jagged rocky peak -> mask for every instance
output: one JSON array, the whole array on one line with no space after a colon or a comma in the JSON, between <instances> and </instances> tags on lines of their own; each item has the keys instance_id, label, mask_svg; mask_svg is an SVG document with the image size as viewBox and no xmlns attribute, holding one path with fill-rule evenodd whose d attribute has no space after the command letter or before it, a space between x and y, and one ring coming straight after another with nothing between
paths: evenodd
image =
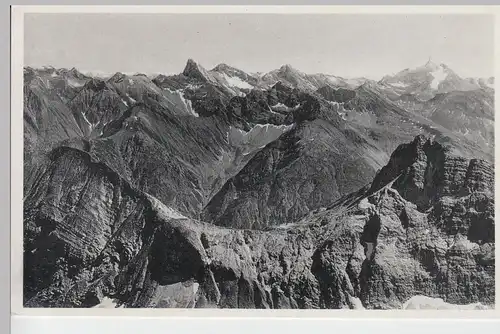
<instances>
[{"instance_id":1,"label":"jagged rocky peak","mask_svg":"<svg viewBox=\"0 0 500 334\"><path fill-rule=\"evenodd\" d=\"M316 92L328 101L341 103L346 102L352 99L356 96L356 91L354 90L343 88L335 88L329 85L325 85L317 90Z\"/></svg>"},{"instance_id":2,"label":"jagged rocky peak","mask_svg":"<svg viewBox=\"0 0 500 334\"><path fill-rule=\"evenodd\" d=\"M402 144L393 152L387 165L378 173L373 182L371 188L371 192L375 192L397 178L407 169L414 164L426 164L428 159L435 160L436 157L429 154L432 152L434 156L438 153L444 153L444 147L431 139L423 135L417 135L411 143Z\"/></svg>"},{"instance_id":3,"label":"jagged rocky peak","mask_svg":"<svg viewBox=\"0 0 500 334\"><path fill-rule=\"evenodd\" d=\"M238 77L245 82L233 82L232 86L236 86L240 88L251 88L246 84L251 83L256 84L257 78L250 74L238 68L229 65L224 63L220 63L211 70L210 69L209 74L215 74L216 76L222 74L228 77Z\"/></svg>"},{"instance_id":4,"label":"jagged rocky peak","mask_svg":"<svg viewBox=\"0 0 500 334\"><path fill-rule=\"evenodd\" d=\"M80 79L84 79L88 78L87 76L82 73L74 67L67 72L71 75L76 78Z\"/></svg>"},{"instance_id":5,"label":"jagged rocky peak","mask_svg":"<svg viewBox=\"0 0 500 334\"><path fill-rule=\"evenodd\" d=\"M190 58L187 61L186 65L184 69L183 73L193 71L191 70L196 70L198 68L198 64L194 59Z\"/></svg>"},{"instance_id":6,"label":"jagged rocky peak","mask_svg":"<svg viewBox=\"0 0 500 334\"><path fill-rule=\"evenodd\" d=\"M220 63L211 70L213 71L217 71L222 72L230 70L235 70L235 68L224 63Z\"/></svg>"},{"instance_id":7,"label":"jagged rocky peak","mask_svg":"<svg viewBox=\"0 0 500 334\"><path fill-rule=\"evenodd\" d=\"M90 90L97 91L107 88L106 81L99 78L92 78L85 84L84 89L88 89Z\"/></svg>"},{"instance_id":8,"label":"jagged rocky peak","mask_svg":"<svg viewBox=\"0 0 500 334\"><path fill-rule=\"evenodd\" d=\"M280 67L280 71L285 72L294 72L298 71L291 65L289 64L285 64Z\"/></svg>"},{"instance_id":9,"label":"jagged rocky peak","mask_svg":"<svg viewBox=\"0 0 500 334\"><path fill-rule=\"evenodd\" d=\"M108 79L108 81L114 83L118 83L122 81L127 77L124 73L120 72L116 72L112 77Z\"/></svg>"},{"instance_id":10,"label":"jagged rocky peak","mask_svg":"<svg viewBox=\"0 0 500 334\"><path fill-rule=\"evenodd\" d=\"M426 209L438 199L443 196L452 195L465 195L475 192L493 193L494 175L493 166L484 160L476 159L468 159L456 155L447 147L423 135L419 135L410 143L401 145L395 150L386 166L382 168L375 178L370 189L371 193L375 192L392 182L391 187L398 190L402 197L415 204L422 209Z\"/></svg>"},{"instance_id":11,"label":"jagged rocky peak","mask_svg":"<svg viewBox=\"0 0 500 334\"><path fill-rule=\"evenodd\" d=\"M24 67L23 74L25 83L30 81L34 78L36 74L36 70L34 68L27 66L28 67Z\"/></svg>"},{"instance_id":12,"label":"jagged rocky peak","mask_svg":"<svg viewBox=\"0 0 500 334\"><path fill-rule=\"evenodd\" d=\"M61 75L67 78L70 78L82 80L88 79L90 78L79 71L79 70L74 67L70 68L72 69L62 68L59 69L55 72L59 75Z\"/></svg>"},{"instance_id":13,"label":"jagged rocky peak","mask_svg":"<svg viewBox=\"0 0 500 334\"><path fill-rule=\"evenodd\" d=\"M423 67L425 68L432 69L436 69L440 67L444 67L446 66L442 64L438 64L433 61L429 57L429 60L425 63Z\"/></svg>"},{"instance_id":14,"label":"jagged rocky peak","mask_svg":"<svg viewBox=\"0 0 500 334\"><path fill-rule=\"evenodd\" d=\"M207 70L201 66L201 65L191 58L187 60L187 62L182 74L187 77L188 77L205 82L210 81L210 76Z\"/></svg>"}]
</instances>

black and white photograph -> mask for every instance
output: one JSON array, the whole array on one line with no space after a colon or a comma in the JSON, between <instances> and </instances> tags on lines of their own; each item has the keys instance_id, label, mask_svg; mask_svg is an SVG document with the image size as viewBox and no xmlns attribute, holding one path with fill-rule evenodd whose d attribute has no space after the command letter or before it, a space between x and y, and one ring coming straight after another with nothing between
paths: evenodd
<instances>
[{"instance_id":1,"label":"black and white photograph","mask_svg":"<svg viewBox=\"0 0 500 334\"><path fill-rule=\"evenodd\" d=\"M495 109L495 16L486 14L304 13L57 13L24 13L23 34L22 112L23 147L16 152L22 157L22 183L16 184L22 200L22 255L19 261L23 308L145 309L420 310L493 310L495 306Z\"/></svg>"}]
</instances>

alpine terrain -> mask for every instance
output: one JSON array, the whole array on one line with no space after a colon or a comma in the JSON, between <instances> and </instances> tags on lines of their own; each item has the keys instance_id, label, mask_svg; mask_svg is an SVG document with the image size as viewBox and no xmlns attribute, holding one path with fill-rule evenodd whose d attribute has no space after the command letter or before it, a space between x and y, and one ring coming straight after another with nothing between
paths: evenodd
<instances>
[{"instance_id":1,"label":"alpine terrain","mask_svg":"<svg viewBox=\"0 0 500 334\"><path fill-rule=\"evenodd\" d=\"M208 70L191 58L179 75L118 73L104 77L65 68L24 68L24 307L222 308L311 309L492 308L495 302L494 175L494 78L462 78L446 65L429 62L417 68L403 70L376 81L363 78L346 78L320 73L307 74L287 64L267 73L250 73L223 63Z\"/></svg>"}]
</instances>

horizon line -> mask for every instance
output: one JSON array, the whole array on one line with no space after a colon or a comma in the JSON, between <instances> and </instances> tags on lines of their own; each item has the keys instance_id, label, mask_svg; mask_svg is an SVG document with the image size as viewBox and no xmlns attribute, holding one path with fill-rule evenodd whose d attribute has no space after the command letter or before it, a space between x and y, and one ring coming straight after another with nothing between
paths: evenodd
<instances>
[{"instance_id":1,"label":"horizon line","mask_svg":"<svg viewBox=\"0 0 500 334\"><path fill-rule=\"evenodd\" d=\"M285 66L289 66L297 71L307 75L319 75L317 74L329 75L345 79L358 79L363 78L375 81L381 81L385 76L395 75L403 71L410 69L415 69L426 66L428 63L432 63L446 66L456 73L455 70L443 62L434 62L431 55L423 65L411 67L407 67L395 72L382 75L375 79L374 76L344 76L331 73L323 72L308 73L289 63L284 63L280 66L268 71L264 71L250 72L224 62L220 62L208 70L204 65L192 58L187 58L186 65L191 60L205 69L210 72L215 70L215 68L221 65L226 65L252 75L263 74L267 74L280 69ZM182 74L183 70L176 72L167 72L157 71L153 72L129 71L114 71L110 72L98 69L88 70L90 69L83 69L76 66L66 67L57 67L53 65L30 65L24 64L23 69L27 67L38 69L48 69L52 68L56 70L62 70L64 69L69 70L74 69L83 74L92 74L94 75L99 74L105 76L112 76L118 73L121 73L127 75L144 75L148 76L155 75L164 75L169 76ZM471 78L491 78L495 76L494 73L488 76L460 76L464 79Z\"/></svg>"}]
</instances>

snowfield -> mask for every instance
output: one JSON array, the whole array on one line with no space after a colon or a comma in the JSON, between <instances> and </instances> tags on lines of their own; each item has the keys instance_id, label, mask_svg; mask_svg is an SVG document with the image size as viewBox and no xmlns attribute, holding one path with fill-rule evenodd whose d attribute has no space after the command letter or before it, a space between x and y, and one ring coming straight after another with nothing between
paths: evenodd
<instances>
[{"instance_id":1,"label":"snowfield","mask_svg":"<svg viewBox=\"0 0 500 334\"><path fill-rule=\"evenodd\" d=\"M464 305L460 305L447 303L441 298L434 298L421 295L417 295L408 300L403 306L403 309L412 310L420 309L421 310L483 310L490 308L480 303L476 303Z\"/></svg>"},{"instance_id":2,"label":"snowfield","mask_svg":"<svg viewBox=\"0 0 500 334\"><path fill-rule=\"evenodd\" d=\"M257 149L262 148L279 137L284 133L292 129L294 125L279 125L279 126L271 124L256 124L250 131L246 132L237 128L231 127L228 135L229 143L233 145L245 148L243 154L247 154Z\"/></svg>"},{"instance_id":3,"label":"snowfield","mask_svg":"<svg viewBox=\"0 0 500 334\"><path fill-rule=\"evenodd\" d=\"M228 75L224 73L223 76L224 79L228 84L230 86L242 89L251 89L254 87L253 86L246 82L240 79L240 78L236 76L230 77Z\"/></svg>"},{"instance_id":4,"label":"snowfield","mask_svg":"<svg viewBox=\"0 0 500 334\"><path fill-rule=\"evenodd\" d=\"M163 94L172 107L178 114L183 115L188 115L198 117L200 116L193 109L191 101L184 98L183 91L181 90L176 90L174 91L166 88L163 93Z\"/></svg>"},{"instance_id":5,"label":"snowfield","mask_svg":"<svg viewBox=\"0 0 500 334\"><path fill-rule=\"evenodd\" d=\"M442 66L437 66L439 67L430 74L433 76L433 80L430 85L432 89L438 89L439 84L444 80L446 79L447 75L447 74Z\"/></svg>"}]
</instances>

